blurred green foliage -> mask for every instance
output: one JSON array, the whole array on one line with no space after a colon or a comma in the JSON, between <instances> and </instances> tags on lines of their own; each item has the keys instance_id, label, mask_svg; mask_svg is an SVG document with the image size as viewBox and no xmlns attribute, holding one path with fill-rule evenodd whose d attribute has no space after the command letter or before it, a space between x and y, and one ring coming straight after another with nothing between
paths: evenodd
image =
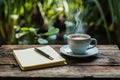
<instances>
[{"instance_id":1,"label":"blurred green foliage","mask_svg":"<svg viewBox=\"0 0 120 80\"><path fill-rule=\"evenodd\" d=\"M65 34L70 34L76 24L75 19L75 14L78 9L79 9L83 10L84 14L83 15L83 23L85 27L86 33L88 33L87 31L90 31L89 33L90 35L95 34L96 36L96 33L91 33L94 32L99 32L104 35L100 36L103 37L105 37L106 41L107 42L111 44L114 43L114 39L117 43L118 42L120 41L119 33L120 35L120 10L119 8L120 4L120 0L104 0L106 1L100 0L0 0L0 43L3 44L48 44L48 43L57 41L65 38ZM101 32L102 28L105 32ZM91 28L94 30L90 32Z\"/></svg>"},{"instance_id":2,"label":"blurred green foliage","mask_svg":"<svg viewBox=\"0 0 120 80\"><path fill-rule=\"evenodd\" d=\"M66 1L68 0L19 0L21 1L15 0L1 0L0 4L1 8L0 14L0 37L2 42L3 40L3 44L37 44L40 37L41 38L45 36L49 36L51 35L58 34L60 30L61 31L57 25L53 25L56 23L57 19L61 21L64 25L65 18L67 21L67 18L70 19L74 18L73 17L72 13L73 14L75 10L73 9L76 9L80 7L80 2L82 2L82 0L75 0L77 1L71 0ZM71 10L69 11L69 6ZM68 14L69 12L71 13L69 14ZM70 5L67 4L69 3ZM66 15L66 19L65 17Z\"/></svg>"},{"instance_id":3,"label":"blurred green foliage","mask_svg":"<svg viewBox=\"0 0 120 80\"><path fill-rule=\"evenodd\" d=\"M106 43L112 44L116 43L114 44L118 43L116 44L120 43L120 36L119 38L120 30L120 7L119 9L120 4L120 0L103 0L105 1L101 0L85 0L84 3L85 1L84 7L85 5L86 12L87 14L85 18L86 18L87 25L88 23L90 28L91 25L91 27L95 26L95 30L96 30L102 34L101 38L102 37L107 37ZM101 40L102 42L102 39Z\"/></svg>"}]
</instances>

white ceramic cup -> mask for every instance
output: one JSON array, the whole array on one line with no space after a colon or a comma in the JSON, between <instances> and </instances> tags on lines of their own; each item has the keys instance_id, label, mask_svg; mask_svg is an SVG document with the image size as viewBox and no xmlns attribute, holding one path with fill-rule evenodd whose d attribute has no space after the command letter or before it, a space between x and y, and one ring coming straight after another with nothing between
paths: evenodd
<instances>
[{"instance_id":1,"label":"white ceramic cup","mask_svg":"<svg viewBox=\"0 0 120 80\"><path fill-rule=\"evenodd\" d=\"M95 38L91 38L91 36L87 34L71 34L67 36L67 41L69 46L73 53L73 54L84 55L86 54L86 50L93 48L97 45L97 40ZM94 42L94 44L92 44L91 48L90 46L91 42Z\"/></svg>"}]
</instances>

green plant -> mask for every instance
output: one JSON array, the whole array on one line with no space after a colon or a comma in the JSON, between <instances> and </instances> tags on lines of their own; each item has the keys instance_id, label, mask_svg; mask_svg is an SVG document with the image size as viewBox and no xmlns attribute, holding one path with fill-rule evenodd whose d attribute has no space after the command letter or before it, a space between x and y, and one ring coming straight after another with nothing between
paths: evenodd
<instances>
[{"instance_id":1,"label":"green plant","mask_svg":"<svg viewBox=\"0 0 120 80\"><path fill-rule=\"evenodd\" d=\"M47 16L43 13L46 13L45 9L43 12L43 7L40 6L44 5L41 3L44 1L36 0L27 0L23 1L23 0L22 1L12 0L4 0L1 2L3 2L1 6L3 7L2 11L0 12L3 17L2 19L1 17L0 26L0 34L1 40L5 41L4 44L33 44L37 42L35 42L36 36L38 39L38 35L40 38L40 34L42 37L43 35L46 36L53 34L57 34L55 33L58 32L58 29L55 29L44 33L41 33L37 34L39 28L40 29L41 29L40 26L43 26L43 28L48 29L48 26L51 25L47 23L49 18L48 19L48 15L49 15L50 18L50 14L49 13ZM32 21L32 17L35 16L40 17L39 18L39 20L44 22L40 23L33 23L36 21ZM49 7L50 9L50 4ZM55 2L54 0L53 2ZM35 15L34 14L35 11ZM37 15L38 13L38 16ZM56 32L53 32L54 31Z\"/></svg>"},{"instance_id":2,"label":"green plant","mask_svg":"<svg viewBox=\"0 0 120 80\"><path fill-rule=\"evenodd\" d=\"M120 9L119 8L120 4L120 0L113 0L115 1L111 0L108 0L110 12L111 13L111 17L112 19L110 24L113 30L112 31L114 30L117 37L117 40L119 43L120 39L119 35L120 33Z\"/></svg>"},{"instance_id":3,"label":"green plant","mask_svg":"<svg viewBox=\"0 0 120 80\"><path fill-rule=\"evenodd\" d=\"M107 37L109 44L115 43L119 43L120 39L119 35L120 33L120 22L119 24L120 20L120 11L119 7L120 5L120 1L118 0L107 0L103 1L99 0L93 0L89 1L91 0L86 0L85 2L84 0L86 12L87 14L86 18L86 22L91 24L91 23L95 25L97 29L99 27L104 26L104 31L105 29L106 33L104 33Z\"/></svg>"},{"instance_id":4,"label":"green plant","mask_svg":"<svg viewBox=\"0 0 120 80\"><path fill-rule=\"evenodd\" d=\"M88 8L88 13L89 14L91 15L87 16L91 19L92 16L95 15L94 10L95 12L98 8L98 10L101 16L97 21L97 23L101 23L102 22L104 23L104 27L106 31L109 42L111 41L108 29L108 25L103 12L102 9L101 5L100 5L98 0L90 0L92 1L87 0L83 1L85 0L24 0L20 1L14 0L1 0L3 1L3 5L2 6L3 8L1 12L0 12L3 16L4 17L0 19L0 37L2 37L2 40L5 41L5 44L34 44L39 43L39 38L43 40L47 40L46 35L47 37L56 34L59 38L59 34L63 36L65 36L62 34L66 34L66 28L70 28L71 30L68 31L74 30L73 29L76 23L75 22L75 17L74 17L76 12L79 8L83 10L87 9L87 8L84 8L83 2L85 2L89 1L87 4L88 6L90 1L90 3L93 3L96 5L93 7L98 7L93 10L93 13L89 13L92 9ZM90 20L88 19L86 19L86 22ZM94 23L96 23L96 20L94 20ZM3 6L4 5L4 8ZM73 25L70 25L71 24ZM9 35L10 34L12 35Z\"/></svg>"},{"instance_id":5,"label":"green plant","mask_svg":"<svg viewBox=\"0 0 120 80\"><path fill-rule=\"evenodd\" d=\"M87 15L86 18L87 16L86 21L89 22L91 25L91 23L95 25L96 27L101 26L102 27L103 26L106 32L105 34L108 40L107 39L108 43L112 43L111 38L110 32L109 29L109 25L107 20L108 20L106 17L106 13L102 5L106 5L102 3L98 0L90 0L92 1L87 0L86 2L85 0L85 7ZM107 12L107 7L106 10Z\"/></svg>"}]
</instances>

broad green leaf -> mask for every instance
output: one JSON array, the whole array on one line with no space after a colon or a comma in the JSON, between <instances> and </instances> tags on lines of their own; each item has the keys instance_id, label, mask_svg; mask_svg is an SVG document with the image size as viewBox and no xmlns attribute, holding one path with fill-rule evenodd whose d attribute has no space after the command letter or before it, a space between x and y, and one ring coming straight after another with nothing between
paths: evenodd
<instances>
[{"instance_id":1,"label":"broad green leaf","mask_svg":"<svg viewBox=\"0 0 120 80\"><path fill-rule=\"evenodd\" d=\"M36 36L37 34L38 29L34 28L29 28L29 31L34 33Z\"/></svg>"},{"instance_id":2,"label":"broad green leaf","mask_svg":"<svg viewBox=\"0 0 120 80\"><path fill-rule=\"evenodd\" d=\"M29 27L24 27L20 29L23 31L25 31L33 33L36 35L37 35L37 33L38 29L36 28L31 28L33 27L27 28Z\"/></svg>"},{"instance_id":3,"label":"broad green leaf","mask_svg":"<svg viewBox=\"0 0 120 80\"><path fill-rule=\"evenodd\" d=\"M52 29L49 31L43 34L44 35L48 36L51 35L57 34L59 31L59 29L57 28L53 28L55 29Z\"/></svg>"},{"instance_id":4,"label":"broad green leaf","mask_svg":"<svg viewBox=\"0 0 120 80\"><path fill-rule=\"evenodd\" d=\"M23 15L24 13L24 9L23 5L20 9L20 14Z\"/></svg>"},{"instance_id":5,"label":"broad green leaf","mask_svg":"<svg viewBox=\"0 0 120 80\"><path fill-rule=\"evenodd\" d=\"M18 39L27 34L27 32L19 32L21 33L16 33L15 37Z\"/></svg>"},{"instance_id":6,"label":"broad green leaf","mask_svg":"<svg viewBox=\"0 0 120 80\"><path fill-rule=\"evenodd\" d=\"M48 16L53 15L55 12L56 11L50 10L48 12Z\"/></svg>"},{"instance_id":7,"label":"broad green leaf","mask_svg":"<svg viewBox=\"0 0 120 80\"><path fill-rule=\"evenodd\" d=\"M49 42L47 40L42 38L38 38L38 43L43 44L47 44Z\"/></svg>"},{"instance_id":8,"label":"broad green leaf","mask_svg":"<svg viewBox=\"0 0 120 80\"><path fill-rule=\"evenodd\" d=\"M27 27L23 27L19 30L25 31L29 31L29 28Z\"/></svg>"}]
</instances>

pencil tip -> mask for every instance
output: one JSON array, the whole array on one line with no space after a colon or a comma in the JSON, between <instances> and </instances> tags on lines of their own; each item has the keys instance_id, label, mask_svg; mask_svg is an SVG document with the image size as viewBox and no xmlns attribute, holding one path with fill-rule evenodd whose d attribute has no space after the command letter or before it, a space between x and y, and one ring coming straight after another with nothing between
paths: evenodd
<instances>
[{"instance_id":1,"label":"pencil tip","mask_svg":"<svg viewBox=\"0 0 120 80\"><path fill-rule=\"evenodd\" d=\"M53 60L55 58L49 57L50 60Z\"/></svg>"}]
</instances>

